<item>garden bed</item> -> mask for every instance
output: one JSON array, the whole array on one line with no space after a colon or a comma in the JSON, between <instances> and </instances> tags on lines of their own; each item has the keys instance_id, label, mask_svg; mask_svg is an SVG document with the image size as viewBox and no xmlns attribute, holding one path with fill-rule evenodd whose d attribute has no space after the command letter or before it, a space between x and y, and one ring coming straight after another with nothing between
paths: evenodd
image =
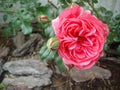
<instances>
[{"instance_id":1,"label":"garden bed","mask_svg":"<svg viewBox=\"0 0 120 90\"><path fill-rule=\"evenodd\" d=\"M44 86L42 90L119 90L120 88L120 63L116 61L119 61L119 56L117 57L113 57L113 55L109 55L112 57L105 57L101 58L101 59L97 65L98 66L102 67L111 71L112 76L108 79L98 79L96 78L88 81L82 82L79 83L74 81L70 79L70 80L69 84L68 81L67 77L60 75L62 74L58 74L53 70L55 69L51 67L53 66L54 68L54 64L49 64L49 68L53 71L53 76L52 74L51 81L52 83L50 85L46 86ZM25 58L28 59L35 56L37 53L38 52L36 48L36 51L35 49L29 53L20 57L15 57L11 56L11 51L12 53L15 48L14 47L13 39L2 37L0 37L1 41L0 39L0 44L5 44L4 45L4 47L9 47L10 49L9 54L3 57L3 59L5 63L12 60L19 59L17 60ZM2 89L5 90L18 90L18 88L17 88L13 86L12 86L7 89ZM1 83L4 78L5 72L4 71L4 75L3 73L1 77ZM27 90L25 89L21 89L19 88L19 90ZM3 45L1 45L0 49L1 48L3 48ZM39 90L34 88L33 90ZM7 88L6 86L5 88ZM22 60L21 61L22 63Z\"/></svg>"}]
</instances>

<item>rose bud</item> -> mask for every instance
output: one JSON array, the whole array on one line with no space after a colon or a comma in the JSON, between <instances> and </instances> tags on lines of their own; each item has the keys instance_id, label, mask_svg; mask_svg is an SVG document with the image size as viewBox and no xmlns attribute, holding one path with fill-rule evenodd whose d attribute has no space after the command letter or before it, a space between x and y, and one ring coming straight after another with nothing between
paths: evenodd
<instances>
[{"instance_id":1,"label":"rose bud","mask_svg":"<svg viewBox=\"0 0 120 90\"><path fill-rule=\"evenodd\" d=\"M55 50L59 48L59 40L55 37L50 38L47 42L47 47L52 50Z\"/></svg>"},{"instance_id":2,"label":"rose bud","mask_svg":"<svg viewBox=\"0 0 120 90\"><path fill-rule=\"evenodd\" d=\"M38 20L41 21L45 22L48 21L48 17L44 15L40 15L42 16L38 16Z\"/></svg>"}]
</instances>

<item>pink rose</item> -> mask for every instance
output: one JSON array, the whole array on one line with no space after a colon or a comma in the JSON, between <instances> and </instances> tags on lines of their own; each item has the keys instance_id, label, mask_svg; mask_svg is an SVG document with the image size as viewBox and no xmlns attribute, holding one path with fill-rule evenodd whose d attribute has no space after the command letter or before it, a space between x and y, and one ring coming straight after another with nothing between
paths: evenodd
<instances>
[{"instance_id":1,"label":"pink rose","mask_svg":"<svg viewBox=\"0 0 120 90\"><path fill-rule=\"evenodd\" d=\"M84 70L82 69L87 69L93 66L99 59L103 54L103 48L106 41L106 38L108 34L108 26L98 19L93 15L90 14L92 13L88 10L83 11L82 7L76 5L74 6L73 6L64 10L57 18L52 21L52 25L54 29L56 36L58 39L60 43L60 45L58 51L59 55L62 57L63 61L64 62L66 66L72 65L79 69Z\"/></svg>"}]
</instances>

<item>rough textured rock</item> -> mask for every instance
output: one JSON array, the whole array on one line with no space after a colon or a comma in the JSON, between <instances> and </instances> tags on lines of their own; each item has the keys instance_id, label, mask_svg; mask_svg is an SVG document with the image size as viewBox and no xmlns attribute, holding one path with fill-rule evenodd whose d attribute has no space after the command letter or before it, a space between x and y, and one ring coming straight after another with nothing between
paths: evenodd
<instances>
[{"instance_id":1,"label":"rough textured rock","mask_svg":"<svg viewBox=\"0 0 120 90\"><path fill-rule=\"evenodd\" d=\"M31 90L25 86L8 86L10 87L6 87L5 90Z\"/></svg>"},{"instance_id":2,"label":"rough textured rock","mask_svg":"<svg viewBox=\"0 0 120 90\"><path fill-rule=\"evenodd\" d=\"M1 77L1 73L3 72L2 65L3 67L3 61L0 57L0 75Z\"/></svg>"},{"instance_id":3,"label":"rough textured rock","mask_svg":"<svg viewBox=\"0 0 120 90\"><path fill-rule=\"evenodd\" d=\"M39 87L39 90L42 88L40 87L44 87L43 86L51 84L50 77L51 77L53 72L47 67L47 64L39 60L35 60L29 59L31 60L27 59L29 60L25 60L11 61L4 64L3 69L9 72L10 74L5 75L7 76L3 81L4 84L8 86L7 88L9 88L9 86L13 86L17 88L16 90L19 90L17 89L23 90L27 90L27 89L20 89L20 87L21 86L26 88L26 87L31 90L36 87Z\"/></svg>"},{"instance_id":4,"label":"rough textured rock","mask_svg":"<svg viewBox=\"0 0 120 90\"><path fill-rule=\"evenodd\" d=\"M85 70L78 70L75 68L74 67L71 71L71 76L74 81L79 82L84 82L90 80L92 80L96 78L105 79L109 79L111 76L111 72L108 70L97 66L93 66L92 68Z\"/></svg>"},{"instance_id":5,"label":"rough textured rock","mask_svg":"<svg viewBox=\"0 0 120 90\"><path fill-rule=\"evenodd\" d=\"M10 87L6 87L5 90L30 90L32 89L25 87L27 86L8 86ZM40 88L38 87L36 87L31 90L40 90Z\"/></svg>"},{"instance_id":6,"label":"rough textured rock","mask_svg":"<svg viewBox=\"0 0 120 90\"><path fill-rule=\"evenodd\" d=\"M5 62L4 60L0 58L0 83L1 83L4 77L4 73L3 66Z\"/></svg>"},{"instance_id":7,"label":"rough textured rock","mask_svg":"<svg viewBox=\"0 0 120 90\"><path fill-rule=\"evenodd\" d=\"M32 89L35 87L39 87L41 90L41 86L43 86L47 85L51 83L49 79L47 78L42 77L41 79L41 77L39 78L40 77L37 78L33 76L24 76L20 77L8 78L3 79L5 80L2 82L6 84L4 85L8 85L12 84L14 86L18 86L16 87L20 86L18 87L23 86L27 88ZM26 90L26 89L25 88L25 90Z\"/></svg>"},{"instance_id":8,"label":"rough textured rock","mask_svg":"<svg viewBox=\"0 0 120 90\"><path fill-rule=\"evenodd\" d=\"M120 58L112 57L105 57L107 58L103 58L103 60L113 61L114 62L120 64Z\"/></svg>"},{"instance_id":9,"label":"rough textured rock","mask_svg":"<svg viewBox=\"0 0 120 90\"><path fill-rule=\"evenodd\" d=\"M3 69L8 71L12 74L17 75L41 75L48 72L50 70L46 67L46 63L42 62L39 61L41 60L34 60L30 59L32 60L28 59L30 60L24 60L12 61L5 63L5 66L4 64Z\"/></svg>"},{"instance_id":10,"label":"rough textured rock","mask_svg":"<svg viewBox=\"0 0 120 90\"><path fill-rule=\"evenodd\" d=\"M37 45L37 44L39 41L43 42L42 37L38 34L33 34L29 37L31 38L27 41L25 42L27 43L25 43L21 46L13 51L12 56L22 56L28 53L32 52Z\"/></svg>"},{"instance_id":11,"label":"rough textured rock","mask_svg":"<svg viewBox=\"0 0 120 90\"><path fill-rule=\"evenodd\" d=\"M18 34L13 38L14 46L15 44L16 48L20 48L24 43L25 41L25 37L23 33L22 32L18 32Z\"/></svg>"},{"instance_id":12,"label":"rough textured rock","mask_svg":"<svg viewBox=\"0 0 120 90\"><path fill-rule=\"evenodd\" d=\"M2 58L6 57L9 53L10 49L7 47L2 47L4 48L0 48L0 58Z\"/></svg>"}]
</instances>

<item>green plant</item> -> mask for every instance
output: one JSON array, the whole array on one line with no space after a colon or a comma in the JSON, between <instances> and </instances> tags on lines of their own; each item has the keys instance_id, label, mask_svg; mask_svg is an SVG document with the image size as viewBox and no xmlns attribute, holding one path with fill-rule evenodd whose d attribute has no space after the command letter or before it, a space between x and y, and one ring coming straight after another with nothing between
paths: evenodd
<instances>
[{"instance_id":1,"label":"green plant","mask_svg":"<svg viewBox=\"0 0 120 90\"><path fill-rule=\"evenodd\" d=\"M0 83L0 89L4 89L5 87L6 86L2 83Z\"/></svg>"},{"instance_id":2,"label":"green plant","mask_svg":"<svg viewBox=\"0 0 120 90\"><path fill-rule=\"evenodd\" d=\"M43 14L48 15L50 15L47 17L51 18L53 13L54 12L49 9L51 9L51 5L47 4L46 6L41 6L41 3L37 1L39 0L18 0L20 1L14 0L2 0L0 3L0 12L4 13L3 18L4 22L6 22L8 17L11 17L8 19L10 19L8 23L6 28L3 30L3 34L9 35L7 34L16 35L19 30L21 30L24 34L28 34L32 33L33 29L33 28L31 24L34 19ZM18 8L14 9L14 7L17 7L14 5L17 5ZM42 26L41 24L40 26Z\"/></svg>"},{"instance_id":3,"label":"green plant","mask_svg":"<svg viewBox=\"0 0 120 90\"><path fill-rule=\"evenodd\" d=\"M120 14L117 15L113 17L112 17L111 21L109 25L110 25L110 31L108 39L108 43L107 41L108 44L117 43L117 47L116 50L120 56L119 52L120 54Z\"/></svg>"}]
</instances>

